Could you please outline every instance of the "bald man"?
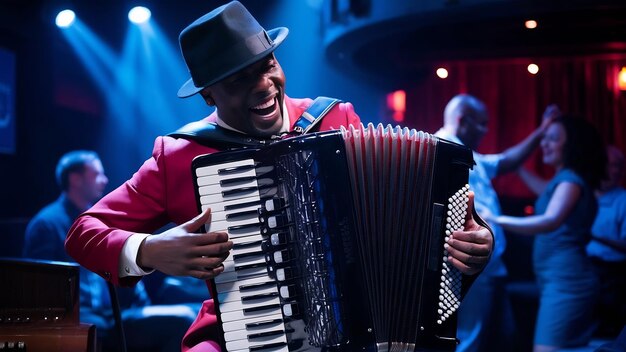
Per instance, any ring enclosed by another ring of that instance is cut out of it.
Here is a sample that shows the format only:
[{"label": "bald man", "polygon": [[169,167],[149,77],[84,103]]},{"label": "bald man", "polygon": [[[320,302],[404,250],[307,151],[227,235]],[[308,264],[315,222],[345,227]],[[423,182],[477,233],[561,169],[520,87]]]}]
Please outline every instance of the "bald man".
[{"label": "bald man", "polygon": [[[543,116],[543,120],[540,126],[519,143],[501,153],[488,155],[477,153],[476,150],[488,130],[489,115],[483,102],[471,95],[461,94],[451,98],[444,111],[444,126],[434,135],[467,146],[473,150],[476,164],[470,172],[469,179],[470,188],[476,193],[475,204],[477,212],[488,212],[499,215],[501,211],[497,195],[491,182],[494,177],[518,169],[538,145],[547,126],[561,113],[556,105],[548,106]],[[509,350],[513,337],[513,319],[509,301],[505,289],[506,268],[502,260],[502,255],[507,245],[502,228],[490,222],[495,238],[494,249],[489,263],[470,289],[460,308],[457,335],[460,340],[457,352],[481,351],[479,352]]]},{"label": "bald man", "polygon": [[602,285],[600,301],[597,307],[598,315],[601,319],[598,334],[614,337],[626,323],[626,189],[621,186],[626,170],[624,155],[621,150],[614,146],[607,146],[607,179],[602,182],[600,188],[596,192],[598,203],[598,212],[592,230],[592,238],[587,247],[587,253],[591,258]]}]

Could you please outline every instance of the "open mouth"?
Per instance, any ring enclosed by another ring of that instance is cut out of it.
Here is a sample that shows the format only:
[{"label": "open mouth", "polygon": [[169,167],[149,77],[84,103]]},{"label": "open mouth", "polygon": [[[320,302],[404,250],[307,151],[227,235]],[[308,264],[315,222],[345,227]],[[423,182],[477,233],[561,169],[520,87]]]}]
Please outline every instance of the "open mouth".
[{"label": "open mouth", "polygon": [[251,112],[262,117],[266,117],[273,114],[276,111],[277,107],[277,101],[276,97],[274,97],[270,99],[255,106],[250,108]]}]

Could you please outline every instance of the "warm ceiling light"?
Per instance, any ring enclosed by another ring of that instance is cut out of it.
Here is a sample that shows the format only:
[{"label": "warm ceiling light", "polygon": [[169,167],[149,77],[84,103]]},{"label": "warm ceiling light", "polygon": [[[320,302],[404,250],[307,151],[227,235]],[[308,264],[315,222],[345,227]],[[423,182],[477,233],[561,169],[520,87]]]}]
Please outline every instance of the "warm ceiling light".
[{"label": "warm ceiling light", "polygon": [[537,65],[533,63],[529,64],[527,68],[528,72],[534,75],[538,73],[539,69],[538,65]]},{"label": "warm ceiling light", "polygon": [[620,90],[625,91],[626,91],[626,66],[625,66],[623,67],[622,67],[620,72],[618,75],[618,85]]},{"label": "warm ceiling light", "polygon": [[439,78],[444,79],[448,77],[448,71],[444,68],[439,68],[436,70],[436,74]]},{"label": "warm ceiling light", "polygon": [[403,90],[398,90],[387,94],[387,106],[391,110],[393,121],[400,122],[404,121],[405,114],[406,110],[406,92]]},{"label": "warm ceiling light", "polygon": [[534,20],[529,20],[525,21],[525,27],[528,29],[533,29],[537,28],[538,23]]}]

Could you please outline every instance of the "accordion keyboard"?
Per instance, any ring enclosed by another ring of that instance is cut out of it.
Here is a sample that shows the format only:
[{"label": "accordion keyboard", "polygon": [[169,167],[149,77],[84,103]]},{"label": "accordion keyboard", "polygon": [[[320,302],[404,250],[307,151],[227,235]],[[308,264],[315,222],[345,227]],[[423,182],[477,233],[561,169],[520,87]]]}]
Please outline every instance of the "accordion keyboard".
[{"label": "accordion keyboard", "polygon": [[288,316],[292,314],[292,306],[281,303],[290,293],[286,287],[279,288],[278,282],[288,274],[283,267],[275,270],[268,263],[267,256],[277,257],[281,253],[268,253],[265,237],[261,232],[263,225],[259,216],[259,210],[267,197],[271,198],[273,182],[270,177],[263,177],[271,168],[259,168],[252,159],[248,159],[197,168],[196,173],[202,211],[211,207],[212,218],[206,229],[209,232],[227,232],[234,245],[229,256],[224,262],[224,272],[215,278],[221,320],[227,351],[288,351],[284,320],[284,315]]}]

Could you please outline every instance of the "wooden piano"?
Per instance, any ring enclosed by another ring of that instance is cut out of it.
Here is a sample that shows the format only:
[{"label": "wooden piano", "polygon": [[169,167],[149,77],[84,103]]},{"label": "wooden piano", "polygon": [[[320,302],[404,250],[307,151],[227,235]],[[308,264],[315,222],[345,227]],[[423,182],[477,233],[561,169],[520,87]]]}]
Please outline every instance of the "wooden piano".
[{"label": "wooden piano", "polygon": [[70,351],[95,351],[96,342],[95,325],[79,323],[79,265],[74,263],[12,258],[0,258],[0,351]]}]

